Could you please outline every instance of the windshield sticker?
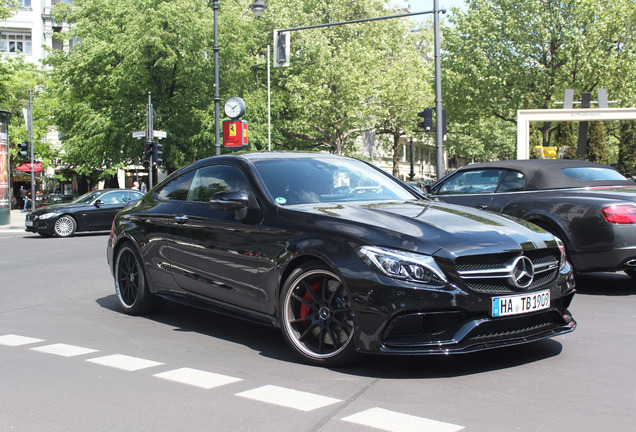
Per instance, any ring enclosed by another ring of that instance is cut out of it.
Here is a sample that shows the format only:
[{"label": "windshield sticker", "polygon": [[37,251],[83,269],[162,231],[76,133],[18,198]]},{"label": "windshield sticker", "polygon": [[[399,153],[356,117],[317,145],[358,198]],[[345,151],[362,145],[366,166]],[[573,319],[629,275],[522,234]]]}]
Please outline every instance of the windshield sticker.
[{"label": "windshield sticker", "polygon": [[286,204],[287,200],[283,197],[278,197],[274,200],[279,204],[282,205]]}]

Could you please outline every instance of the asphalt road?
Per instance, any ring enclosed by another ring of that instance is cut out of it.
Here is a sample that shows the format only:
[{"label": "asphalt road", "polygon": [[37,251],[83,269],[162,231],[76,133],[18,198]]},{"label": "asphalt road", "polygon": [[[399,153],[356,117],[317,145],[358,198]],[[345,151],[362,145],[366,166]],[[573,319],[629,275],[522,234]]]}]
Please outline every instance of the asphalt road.
[{"label": "asphalt road", "polygon": [[578,278],[578,292],[571,309],[579,324],[576,332],[550,340],[488,352],[446,357],[365,357],[353,366],[341,369],[322,369],[297,363],[277,330],[173,304],[157,315],[131,318],[119,311],[105,256],[107,236],[103,234],[79,235],[70,239],[44,238],[15,230],[0,232],[0,431],[138,431],[401,431],[636,431],[636,416],[632,411],[636,398],[636,281],[622,274],[596,274]]}]

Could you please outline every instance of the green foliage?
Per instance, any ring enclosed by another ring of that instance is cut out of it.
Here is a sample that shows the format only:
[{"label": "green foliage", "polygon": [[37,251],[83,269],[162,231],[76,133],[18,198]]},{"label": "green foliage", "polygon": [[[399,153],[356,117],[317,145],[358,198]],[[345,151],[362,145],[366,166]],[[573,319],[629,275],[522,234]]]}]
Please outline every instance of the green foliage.
[{"label": "green foliage", "polygon": [[12,112],[10,119],[10,138],[11,142],[10,153],[13,159],[17,152],[16,144],[29,139],[22,110],[28,106],[29,96],[29,90],[33,91],[33,116],[34,130],[33,136],[35,145],[34,154],[36,158],[42,158],[46,166],[54,154],[49,145],[43,142],[53,122],[49,113],[51,105],[55,102],[49,97],[47,90],[47,75],[41,68],[34,64],[25,62],[22,56],[0,58],[0,74],[3,78],[0,93],[0,108]]},{"label": "green foliage", "polygon": [[[55,113],[58,126],[65,134],[66,159],[83,174],[100,167],[113,170],[141,154],[141,143],[131,138],[132,131],[145,129],[144,109],[149,91],[158,117],[156,127],[169,133],[164,141],[164,159],[169,170],[214,153],[213,22],[212,1],[206,6],[193,0],[76,0],[73,6],[57,5],[56,18],[73,24],[66,40],[80,40],[69,53],[53,52],[48,61],[55,69],[55,88],[60,101]],[[407,19],[386,21],[295,32],[291,36],[292,62],[290,67],[271,70],[272,149],[321,149],[342,154],[351,148],[361,130],[381,127],[381,133],[403,133],[415,125],[415,114],[430,98],[430,72],[417,50],[426,32],[411,33]],[[283,0],[270,2],[264,19],[256,20],[243,2],[228,0],[219,3],[219,60],[221,105],[230,96],[241,96],[246,100],[250,150],[267,149],[267,53],[274,29],[313,23],[331,22],[386,15],[383,2],[378,0],[360,2]]]},{"label": "green foliage", "polygon": [[612,153],[612,147],[610,144],[608,135],[606,122],[590,122],[589,127],[586,160],[605,164],[609,164],[614,160],[616,160]]},{"label": "green foliage", "polygon": [[48,61],[55,69],[55,88],[60,102],[55,113],[58,126],[65,134],[64,142],[67,161],[78,168],[78,172],[89,171],[97,167],[104,167],[110,172],[142,155],[142,143],[130,137],[133,130],[145,130],[145,108],[150,92],[157,116],[155,128],[168,131],[168,138],[164,140],[164,159],[170,169],[210,154],[210,144],[205,141],[206,116],[213,92],[212,65],[208,57],[211,52],[211,10],[195,0],[144,0],[132,2],[127,0],[76,0],[73,6],[60,5],[55,16],[72,23],[71,31],[63,36],[69,40],[79,40],[69,52],[56,51],[49,56]]},{"label": "green foliage", "polygon": [[620,141],[618,163],[618,168],[625,176],[630,177],[636,176],[636,158],[633,156],[636,155],[636,121],[623,121],[620,125]]},{"label": "green foliage", "polygon": [[[451,153],[464,151],[453,132],[456,125],[472,124],[478,119],[491,119],[499,134],[506,134],[509,141],[514,142],[514,129],[504,127],[506,123],[516,124],[516,111],[520,109],[556,108],[555,102],[563,100],[564,89],[572,88],[578,94],[583,91],[595,92],[599,88],[607,88],[612,99],[627,100],[633,93],[633,80],[626,80],[626,75],[633,78],[636,61],[633,42],[636,35],[635,15],[632,0],[622,0],[610,3],[594,0],[469,0],[466,12],[456,11],[450,20],[452,25],[444,30],[443,47],[445,51],[443,62],[446,106],[453,126],[449,128],[449,149]],[[549,145],[555,125],[547,123],[535,126],[541,131],[542,145]],[[622,83],[630,81],[626,88]],[[480,143],[485,148],[489,143]]]}]

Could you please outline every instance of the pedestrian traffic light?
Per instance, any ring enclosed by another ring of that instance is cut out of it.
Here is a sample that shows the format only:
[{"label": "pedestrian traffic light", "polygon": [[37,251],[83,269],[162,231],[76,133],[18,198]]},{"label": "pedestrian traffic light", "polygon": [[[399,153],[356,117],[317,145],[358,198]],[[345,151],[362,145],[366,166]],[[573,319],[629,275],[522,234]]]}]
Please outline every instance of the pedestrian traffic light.
[{"label": "pedestrian traffic light", "polygon": [[162,160],[163,152],[162,150],[163,146],[162,144],[153,142],[152,144],[153,154],[153,166],[159,165],[159,164],[163,163],[163,158]]},{"label": "pedestrian traffic light", "polygon": [[28,151],[30,144],[29,140],[18,144],[18,148],[20,149],[18,152],[19,157],[23,158],[27,158],[28,156]]},{"label": "pedestrian traffic light", "polygon": [[422,128],[427,132],[432,132],[433,130],[433,108],[426,108],[424,111],[418,112],[418,117],[422,117],[425,119],[424,120],[417,123],[417,126]]},{"label": "pedestrian traffic light", "polygon": [[150,168],[152,164],[153,151],[154,145],[153,147],[154,142],[145,142],[144,147],[144,159],[143,163],[142,163],[145,169],[149,169]]}]

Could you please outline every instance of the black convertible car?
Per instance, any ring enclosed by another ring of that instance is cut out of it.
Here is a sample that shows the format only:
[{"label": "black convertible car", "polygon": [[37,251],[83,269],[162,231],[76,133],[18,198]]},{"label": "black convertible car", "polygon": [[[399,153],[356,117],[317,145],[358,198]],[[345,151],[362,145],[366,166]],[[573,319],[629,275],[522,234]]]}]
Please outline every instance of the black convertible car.
[{"label": "black convertible car", "polygon": [[536,224],[564,241],[569,259],[577,272],[603,271],[623,271],[636,278],[636,183],[627,179],[611,166],[576,160],[514,160],[471,164],[461,168],[442,179],[430,188],[430,196],[441,201],[474,207],[517,217]]},{"label": "black convertible car", "polygon": [[114,221],[107,254],[121,308],[132,316],[153,310],[166,299],[198,306],[279,327],[292,350],[307,363],[329,366],[349,362],[357,352],[400,354],[443,354],[467,352],[524,343],[570,332],[577,326],[567,308],[574,294],[574,281],[561,241],[535,225],[519,223],[506,217],[464,207],[432,202],[382,171],[362,161],[327,154],[255,153],[212,157],[197,162],[171,175],[139,200],[119,213]]},{"label": "black convertible car", "polygon": [[41,208],[27,214],[25,220],[25,229],[29,232],[34,232],[46,237],[52,236],[69,237],[80,231],[106,231],[110,229],[115,215],[127,205],[144,195],[140,191],[129,189],[102,189],[89,192],[68,203],[56,204]]}]

